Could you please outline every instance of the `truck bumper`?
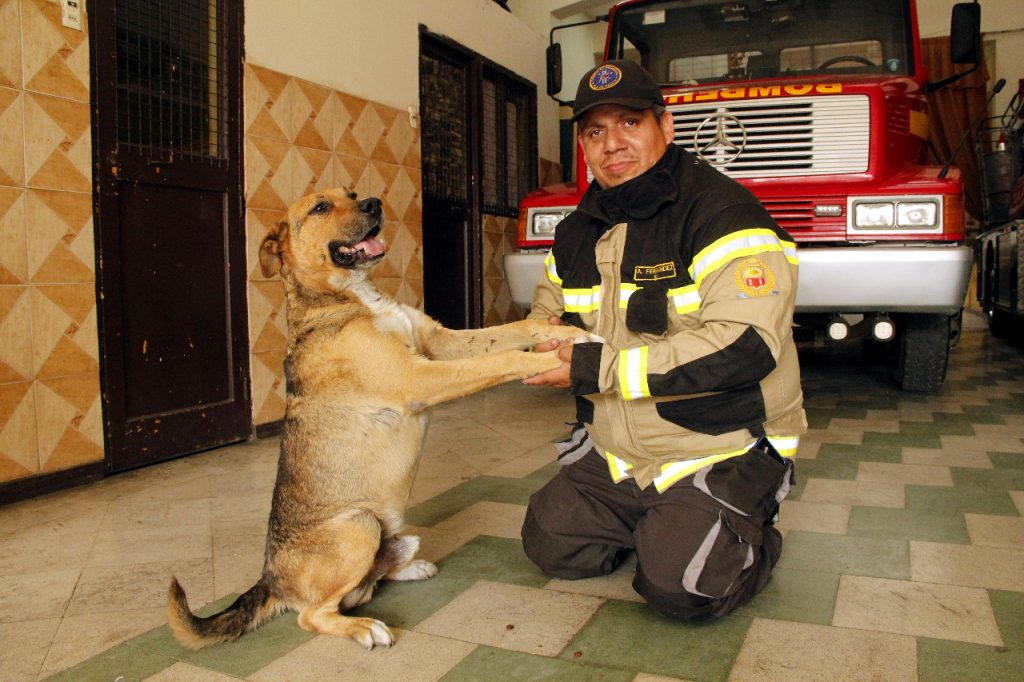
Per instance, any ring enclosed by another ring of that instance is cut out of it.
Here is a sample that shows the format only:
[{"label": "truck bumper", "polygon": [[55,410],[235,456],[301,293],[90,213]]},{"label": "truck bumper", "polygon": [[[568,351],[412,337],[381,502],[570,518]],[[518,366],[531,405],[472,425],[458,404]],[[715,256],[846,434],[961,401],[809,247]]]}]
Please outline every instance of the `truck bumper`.
[{"label": "truck bumper", "polygon": [[[973,261],[972,250],[965,246],[903,247],[852,247],[799,248],[799,282],[796,300],[796,312],[918,312],[954,315],[960,311],[964,303]],[[513,301],[525,311],[530,307],[534,290],[544,271],[545,252],[518,252],[504,255],[505,276]]]},{"label": "truck bumper", "polygon": [[972,250],[965,246],[904,247],[862,246],[856,247],[799,248],[798,252],[799,264],[799,282],[796,300],[796,312],[921,312],[954,315],[962,309],[967,291],[973,260]]}]

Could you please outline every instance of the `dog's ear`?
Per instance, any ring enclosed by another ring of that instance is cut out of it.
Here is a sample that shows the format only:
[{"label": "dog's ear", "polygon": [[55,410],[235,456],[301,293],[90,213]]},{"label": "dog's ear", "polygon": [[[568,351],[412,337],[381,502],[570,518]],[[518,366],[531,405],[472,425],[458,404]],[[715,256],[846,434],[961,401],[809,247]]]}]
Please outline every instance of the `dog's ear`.
[{"label": "dog's ear", "polygon": [[287,223],[283,221],[270,230],[270,231],[262,241],[259,252],[259,260],[262,272],[265,277],[271,277],[279,273],[282,266],[281,245],[280,240],[287,228]]}]

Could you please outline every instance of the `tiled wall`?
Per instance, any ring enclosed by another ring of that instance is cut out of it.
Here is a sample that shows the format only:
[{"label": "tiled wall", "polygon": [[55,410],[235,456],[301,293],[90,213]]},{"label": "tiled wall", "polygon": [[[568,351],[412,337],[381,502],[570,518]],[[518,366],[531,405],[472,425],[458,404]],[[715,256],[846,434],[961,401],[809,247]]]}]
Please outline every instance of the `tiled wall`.
[{"label": "tiled wall", "polygon": [[103,455],[96,315],[91,180],[91,142],[89,88],[89,49],[87,33],[61,28],[59,4],[45,0],[0,0],[0,482],[102,460]]}]

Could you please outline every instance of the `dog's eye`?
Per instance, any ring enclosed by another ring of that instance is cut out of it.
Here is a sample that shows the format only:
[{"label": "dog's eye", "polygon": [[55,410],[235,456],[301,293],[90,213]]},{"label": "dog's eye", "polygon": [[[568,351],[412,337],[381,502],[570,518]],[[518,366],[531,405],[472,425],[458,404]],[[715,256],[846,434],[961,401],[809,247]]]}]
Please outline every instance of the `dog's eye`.
[{"label": "dog's eye", "polygon": [[326,200],[321,200],[316,203],[309,211],[309,215],[315,215],[328,213],[331,210],[332,206],[330,202]]}]

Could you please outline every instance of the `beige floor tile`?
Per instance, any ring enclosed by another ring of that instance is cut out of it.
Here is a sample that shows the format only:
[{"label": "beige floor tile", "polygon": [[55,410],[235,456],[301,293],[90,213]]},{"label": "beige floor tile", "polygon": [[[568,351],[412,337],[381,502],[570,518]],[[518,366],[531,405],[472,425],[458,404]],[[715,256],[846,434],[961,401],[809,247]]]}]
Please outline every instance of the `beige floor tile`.
[{"label": "beige floor tile", "polygon": [[566,436],[571,432],[571,426],[553,419],[549,416],[543,414],[542,418],[531,420],[527,419],[507,418],[499,422],[493,422],[488,425],[497,432],[526,448],[534,448],[539,446],[548,445],[553,453],[554,449],[552,443],[556,440]]},{"label": "beige floor tile", "polygon": [[229,526],[224,526],[213,538],[212,549],[214,584],[214,594],[218,596],[230,593],[241,593],[253,585],[260,577],[264,562],[266,532],[251,533],[249,525],[239,527],[238,532],[232,532]]},{"label": "beige floor tile", "polygon": [[986,433],[978,433],[979,424],[974,426],[976,434],[971,436],[951,435],[940,436],[940,441],[943,449],[954,450],[979,451],[1024,453],[1024,443],[1019,436],[1010,436],[1001,428]]},{"label": "beige floor tile", "polygon": [[1018,517],[995,516],[966,513],[964,517],[972,545],[1024,548],[1024,518]]},{"label": "beige floor tile", "polygon": [[0,576],[21,574],[40,571],[60,570],[70,566],[83,566],[98,535],[98,527],[104,516],[100,513],[81,520],[71,519],[36,525],[19,533],[12,533],[0,537]]},{"label": "beige floor tile", "polygon": [[836,428],[830,426],[826,431],[826,441],[831,444],[854,445],[859,445],[863,444],[863,439],[864,429]]},{"label": "beige floor tile", "polygon": [[999,646],[1003,643],[987,594],[983,589],[854,576],[841,576],[832,623],[834,626]]},{"label": "beige floor tile", "polygon": [[875,419],[855,419],[837,418],[835,417],[830,420],[828,429],[830,434],[834,431],[858,431],[862,433],[866,431],[877,433],[899,433],[901,426],[899,420],[891,417],[886,419],[879,418]]},{"label": "beige floor tile", "polygon": [[[986,439],[994,439],[996,442],[1009,440],[1013,438],[1019,439],[1024,437],[1024,424],[1007,420],[1005,424],[976,424],[972,426],[976,434]],[[1022,452],[1022,450],[1010,450],[1003,448],[998,448],[993,451],[1008,452]],[[1014,445],[1019,445],[1019,443],[1014,443]]]},{"label": "beige floor tile", "polygon": [[911,579],[916,582],[926,582],[1022,592],[1024,588],[1024,548],[985,547],[972,545],[957,545],[918,541],[910,541]]},{"label": "beige floor tile", "polygon": [[390,649],[377,648],[368,652],[352,640],[326,636],[319,636],[298,647],[248,678],[256,682],[279,682],[283,680],[331,680],[337,682],[366,682],[372,680],[401,680],[411,682],[431,682],[442,677],[474,649],[475,645],[466,642],[435,637],[425,633],[391,629],[397,640]]},{"label": "beige floor tile", "polygon": [[498,537],[519,539],[527,507],[521,505],[484,501],[474,504],[435,525],[436,530],[464,536],[467,542],[478,535],[489,535]]},{"label": "beige floor tile", "polygon": [[427,561],[436,562],[463,546],[469,539],[464,534],[450,530],[445,531],[439,530],[435,527],[427,527],[407,526],[402,534],[415,535],[421,538],[420,549],[416,556]]},{"label": "beige floor tile", "polygon": [[514,459],[508,461],[488,471],[487,475],[511,478],[522,478],[555,461],[557,455],[553,443],[546,443],[528,450]]},{"label": "beige floor tile", "polygon": [[946,467],[956,467],[990,469],[994,467],[986,452],[948,451],[938,449],[918,448],[902,448],[902,463],[909,465],[920,465]]},{"label": "beige floor tile", "polygon": [[942,486],[952,487],[953,483],[949,467],[905,464],[894,464],[882,462],[860,462],[858,466],[857,481],[868,481],[895,482],[904,484]]},{"label": "beige floor tile", "polygon": [[179,661],[156,674],[145,678],[146,682],[236,682],[238,678],[211,670]]},{"label": "beige floor tile", "polygon": [[41,571],[17,575],[0,576],[0,623],[38,620],[63,616],[69,600],[74,592],[82,570],[78,567],[56,571]]},{"label": "beige floor tile", "polygon": [[754,618],[730,675],[730,681],[779,682],[864,682],[882,680],[889,682],[917,682],[916,639],[908,636]]},{"label": "beige floor tile", "polygon": [[633,678],[632,682],[687,682],[689,681],[679,678],[674,678],[643,673],[639,673]]},{"label": "beige floor tile", "polygon": [[480,581],[417,626],[416,631],[459,640],[538,655],[556,656],[602,603],[601,599],[521,586]]},{"label": "beige floor tile", "polygon": [[108,511],[101,526],[101,531],[127,532],[169,528],[177,530],[184,526],[200,526],[209,524],[211,516],[209,499],[165,500],[148,500],[134,500],[130,503],[119,503]]},{"label": "beige floor tile", "polygon": [[0,642],[4,642],[0,649],[0,667],[4,679],[10,682],[32,681],[36,680],[55,632],[60,624],[60,618],[44,619],[0,624]]},{"label": "beige floor tile", "polygon": [[800,500],[787,500],[782,503],[776,528],[781,531],[798,530],[824,533],[843,534],[847,532],[850,513],[850,506],[846,505],[812,502]]},{"label": "beige floor tile", "polygon": [[93,567],[163,562],[184,559],[203,559],[211,556],[211,530],[208,518],[205,523],[198,525],[183,525],[167,528],[149,528],[101,531],[97,536],[85,565]]},{"label": "beige floor tile", "polygon": [[1020,491],[1011,491],[1010,495],[1014,502],[1017,508],[1021,515],[1024,515],[1024,492]]},{"label": "beige floor tile", "polygon": [[161,608],[166,605],[167,592],[172,576],[177,576],[187,595],[189,605],[193,611],[214,599],[212,565],[212,560],[208,559],[186,560],[145,564],[90,567],[81,572],[81,577],[65,613],[69,616]]},{"label": "beige floor tile", "polygon": [[161,607],[141,610],[122,611],[111,613],[94,613],[64,618],[55,634],[41,671],[43,675],[49,676],[75,665],[131,638],[165,623],[165,609]]},{"label": "beige floor tile", "polygon": [[638,602],[644,602],[643,598],[633,589],[632,584],[636,569],[636,556],[632,554],[610,575],[585,579],[573,580],[552,579],[545,585],[544,589],[609,599]]},{"label": "beige floor tile", "polygon": [[820,479],[809,478],[799,500],[803,502],[814,502],[858,506],[872,506],[890,508],[905,508],[905,489],[902,483],[890,481]]}]

